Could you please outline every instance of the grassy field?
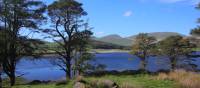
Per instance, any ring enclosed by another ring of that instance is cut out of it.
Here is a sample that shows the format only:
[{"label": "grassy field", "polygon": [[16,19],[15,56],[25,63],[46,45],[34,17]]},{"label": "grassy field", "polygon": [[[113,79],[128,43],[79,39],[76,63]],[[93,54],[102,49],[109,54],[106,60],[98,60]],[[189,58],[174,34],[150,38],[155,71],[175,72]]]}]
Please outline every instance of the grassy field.
[{"label": "grassy field", "polygon": [[89,83],[90,82],[94,80],[102,80],[109,79],[115,82],[119,85],[126,85],[133,86],[130,88],[174,88],[175,84],[174,86],[173,81],[167,80],[158,80],[154,79],[154,76],[146,75],[128,75],[124,76],[126,75],[118,76],[109,75],[105,76],[96,78],[92,77],[87,78],[88,81],[89,79]]},{"label": "grassy field", "polygon": [[[175,85],[173,81],[167,80],[157,80],[156,81],[155,76],[147,75],[142,74],[144,75],[117,75],[119,76],[112,75],[108,75],[100,77],[87,77],[83,78],[87,83],[91,83],[99,80],[111,80],[115,82],[120,86],[124,85],[127,86],[127,85],[130,87],[119,87],[122,88],[175,88]],[[41,84],[35,85],[30,85],[22,84],[24,85],[20,84],[22,85],[19,84],[11,88],[73,88],[74,81],[72,81],[67,84],[59,85],[58,84],[58,83]]]}]

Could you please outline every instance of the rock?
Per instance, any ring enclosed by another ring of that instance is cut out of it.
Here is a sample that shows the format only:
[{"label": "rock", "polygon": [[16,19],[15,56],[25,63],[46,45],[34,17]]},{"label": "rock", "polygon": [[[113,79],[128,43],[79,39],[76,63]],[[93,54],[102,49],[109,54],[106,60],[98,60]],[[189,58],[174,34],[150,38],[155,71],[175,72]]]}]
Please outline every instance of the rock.
[{"label": "rock", "polygon": [[114,82],[110,80],[102,80],[98,82],[98,85],[103,87],[104,88],[118,88],[118,85]]},{"label": "rock", "polygon": [[80,82],[76,82],[73,88],[86,88],[85,84],[84,84]]}]

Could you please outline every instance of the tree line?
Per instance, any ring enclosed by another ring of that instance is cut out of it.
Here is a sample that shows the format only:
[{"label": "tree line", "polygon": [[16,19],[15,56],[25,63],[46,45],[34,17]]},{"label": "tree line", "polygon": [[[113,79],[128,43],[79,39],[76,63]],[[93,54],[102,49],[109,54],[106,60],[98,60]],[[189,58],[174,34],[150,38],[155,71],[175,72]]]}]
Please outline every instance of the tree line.
[{"label": "tree line", "polygon": [[171,69],[172,70],[176,69],[178,61],[182,61],[187,60],[191,66],[195,66],[195,64],[192,64],[193,59],[190,59],[190,56],[193,50],[196,46],[195,44],[190,42],[190,40],[179,35],[175,36],[171,36],[163,40],[159,41],[158,41],[153,37],[147,35],[149,34],[144,33],[140,33],[136,38],[135,42],[132,46],[132,48],[131,53],[139,57],[140,57],[141,61],[140,66],[142,71],[146,71],[146,67],[149,57],[153,57],[157,56],[157,58],[161,58],[168,57],[170,61]]}]

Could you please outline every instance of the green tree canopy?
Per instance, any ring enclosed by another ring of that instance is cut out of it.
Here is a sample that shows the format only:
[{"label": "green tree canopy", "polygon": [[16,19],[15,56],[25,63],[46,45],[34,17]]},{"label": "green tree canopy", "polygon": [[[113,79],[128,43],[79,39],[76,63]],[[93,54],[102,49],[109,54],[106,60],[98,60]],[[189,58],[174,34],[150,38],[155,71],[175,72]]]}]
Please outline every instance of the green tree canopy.
[{"label": "green tree canopy", "polygon": [[[190,34],[199,36],[200,34],[200,26],[197,26],[197,27],[191,30]],[[196,8],[197,9],[199,10],[200,8],[200,3],[199,3]],[[197,23],[200,23],[200,18],[198,18]]]},{"label": "green tree canopy", "polygon": [[161,41],[157,44],[158,50],[158,55],[165,55],[169,57],[171,62],[172,69],[175,69],[177,63],[177,59],[178,60],[180,56],[188,56],[192,51],[192,47],[193,49],[194,45],[190,43],[189,39],[185,38],[184,38],[181,36],[172,36],[170,37],[169,37]]},{"label": "green tree canopy", "polygon": [[27,54],[30,55],[30,54],[33,50],[32,45],[34,40],[30,39],[29,40],[27,36],[21,36],[20,32],[22,32],[22,29],[27,30],[31,30],[31,32],[36,31],[38,31],[34,29],[39,29],[39,25],[45,20],[45,16],[44,18],[43,13],[44,12],[46,7],[41,1],[37,0],[0,0],[0,25],[4,27],[4,31],[5,29],[8,33],[8,37],[10,40],[11,41],[6,41],[6,46],[5,48],[7,56],[3,63],[3,68],[5,73],[9,76],[11,85],[12,87],[15,83],[15,72],[17,60],[22,56]]},{"label": "green tree canopy", "polygon": [[80,53],[85,52],[86,54],[86,48],[88,44],[90,38],[92,34],[89,27],[86,24],[81,18],[87,14],[82,7],[82,4],[74,0],[56,0],[58,1],[54,1],[51,5],[48,6],[48,14],[51,19],[51,20],[53,27],[52,27],[49,29],[43,30],[43,32],[48,33],[50,38],[52,38],[59,46],[61,50],[55,50],[55,52],[61,56],[59,59],[60,61],[61,62],[56,64],[61,67],[64,72],[65,70],[66,75],[66,79],[70,79],[71,78],[72,68],[72,60],[73,62],[76,55],[78,51],[79,55]]}]

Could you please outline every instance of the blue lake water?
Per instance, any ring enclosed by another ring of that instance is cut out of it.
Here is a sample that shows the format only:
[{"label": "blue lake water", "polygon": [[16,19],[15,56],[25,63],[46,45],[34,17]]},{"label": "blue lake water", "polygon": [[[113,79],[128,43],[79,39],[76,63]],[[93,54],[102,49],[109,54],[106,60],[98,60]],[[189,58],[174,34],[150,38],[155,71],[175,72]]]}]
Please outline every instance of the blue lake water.
[{"label": "blue lake water", "polygon": [[[52,59],[56,59],[55,58],[54,56],[44,56],[46,57],[42,57],[37,60],[30,60],[31,57],[25,57],[21,60],[19,62],[17,65],[17,74],[24,74],[23,77],[28,80],[57,80],[61,79],[65,77],[65,73],[57,66],[52,64],[51,61]],[[116,70],[120,71],[127,70],[138,70],[139,68],[139,64],[140,60],[138,57],[131,55],[127,53],[104,53],[100,54],[96,54],[94,58],[95,59],[95,63],[99,64],[103,64],[106,65],[105,71],[106,70]],[[147,69],[150,71],[156,71],[160,69],[169,69],[170,67],[169,62],[169,58],[151,57],[148,59]],[[194,63],[198,65],[198,69],[200,69],[200,58],[193,58],[197,60]]]}]

